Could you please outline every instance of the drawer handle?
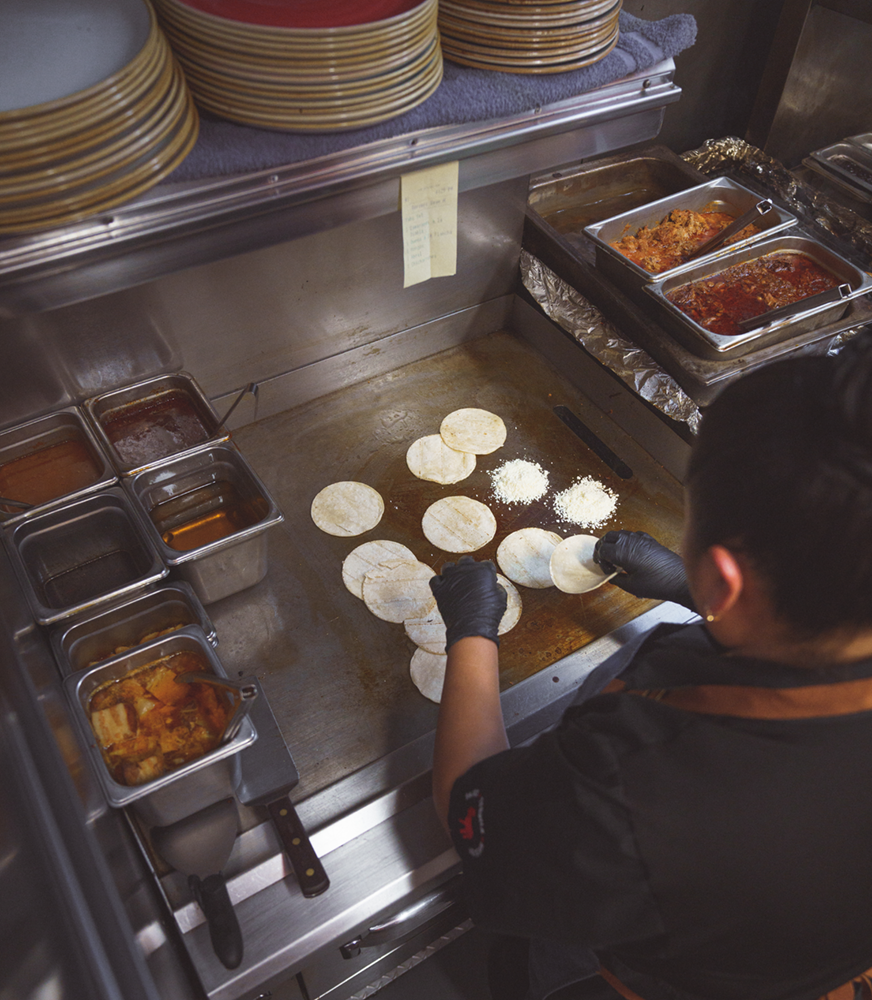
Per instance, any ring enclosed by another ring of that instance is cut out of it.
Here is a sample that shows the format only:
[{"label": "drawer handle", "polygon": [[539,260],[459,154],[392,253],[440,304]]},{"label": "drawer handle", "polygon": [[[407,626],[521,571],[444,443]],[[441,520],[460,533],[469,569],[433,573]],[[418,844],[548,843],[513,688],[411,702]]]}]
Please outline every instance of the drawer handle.
[{"label": "drawer handle", "polygon": [[350,941],[340,947],[340,952],[345,959],[350,959],[359,955],[362,948],[374,947],[399,940],[412,933],[425,923],[457,902],[459,897],[459,878],[436,890],[380,923],[372,926]]}]

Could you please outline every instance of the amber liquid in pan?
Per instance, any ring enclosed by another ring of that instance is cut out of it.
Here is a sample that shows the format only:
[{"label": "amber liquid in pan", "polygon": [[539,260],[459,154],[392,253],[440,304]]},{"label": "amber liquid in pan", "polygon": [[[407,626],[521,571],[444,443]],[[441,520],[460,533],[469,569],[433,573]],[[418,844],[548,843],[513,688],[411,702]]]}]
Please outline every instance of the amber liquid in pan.
[{"label": "amber liquid in pan", "polygon": [[[36,450],[0,465],[0,495],[35,505],[40,504],[86,487],[97,480],[100,470],[89,450],[81,440],[71,438]],[[10,511],[14,509],[3,507]]]},{"label": "amber liquid in pan", "polygon": [[177,551],[186,551],[203,546],[227,537],[256,523],[265,515],[267,508],[265,500],[259,497],[244,502],[234,486],[226,480],[208,484],[160,504],[150,513],[165,543]]},{"label": "amber liquid in pan", "polygon": [[186,449],[208,438],[207,429],[191,398],[182,391],[176,390],[107,412],[100,419],[101,425],[121,460],[130,465],[145,464]]}]

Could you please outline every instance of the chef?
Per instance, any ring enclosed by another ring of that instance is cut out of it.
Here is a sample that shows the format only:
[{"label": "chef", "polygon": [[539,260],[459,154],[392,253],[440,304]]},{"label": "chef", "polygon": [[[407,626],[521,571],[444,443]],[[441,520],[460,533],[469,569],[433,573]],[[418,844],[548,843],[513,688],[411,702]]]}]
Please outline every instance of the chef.
[{"label": "chef", "polygon": [[559,725],[528,746],[509,750],[499,700],[497,627],[506,602],[492,563],[463,558],[430,582],[447,627],[447,669],[437,728],[433,777],[434,802],[462,860],[468,904],[475,923],[499,935],[489,967],[493,1000],[528,1000],[625,997],[646,1000],[808,1000],[872,996],[865,974],[872,959],[872,336],[834,358],[799,358],[772,364],[727,387],[705,413],[686,476],[687,514],[682,559],[642,532],[612,531],[599,540],[597,559],[604,568],[621,570],[612,582],[639,597],[677,601],[700,614],[691,625],[660,625],[591,673]]}]

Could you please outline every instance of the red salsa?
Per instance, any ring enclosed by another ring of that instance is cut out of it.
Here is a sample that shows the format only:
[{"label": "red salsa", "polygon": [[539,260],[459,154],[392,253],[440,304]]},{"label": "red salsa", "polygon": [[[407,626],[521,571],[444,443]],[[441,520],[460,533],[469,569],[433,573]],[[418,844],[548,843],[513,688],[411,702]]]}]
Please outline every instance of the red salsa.
[{"label": "red salsa", "polygon": [[699,325],[712,332],[724,335],[736,335],[742,332],[739,322],[838,286],[841,280],[803,253],[788,251],[779,251],[729,267],[707,278],[682,285],[666,293],[666,298]]}]

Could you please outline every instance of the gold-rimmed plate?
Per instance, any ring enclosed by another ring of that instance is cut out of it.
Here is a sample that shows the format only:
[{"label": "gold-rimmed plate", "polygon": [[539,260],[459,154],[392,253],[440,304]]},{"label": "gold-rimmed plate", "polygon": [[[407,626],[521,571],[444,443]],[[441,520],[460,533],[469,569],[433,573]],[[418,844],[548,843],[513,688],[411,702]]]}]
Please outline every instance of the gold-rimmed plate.
[{"label": "gold-rimmed plate", "polygon": [[4,130],[0,125],[0,141],[4,149],[4,162],[25,158],[38,160],[63,155],[68,146],[73,150],[96,144],[105,138],[123,131],[129,124],[150,113],[154,105],[160,101],[172,78],[173,66],[172,54],[165,39],[161,38],[160,44],[155,46],[153,56],[143,67],[143,72],[126,96],[114,88],[82,105],[68,109],[65,114],[51,118],[50,123],[42,115],[30,122],[19,120]]},{"label": "gold-rimmed plate", "polygon": [[207,65],[200,59],[183,60],[187,77],[198,87],[202,83],[215,89],[247,93],[253,98],[281,98],[294,101],[302,100],[339,102],[352,100],[397,85],[402,85],[429,63],[438,47],[438,39],[434,36],[419,53],[404,59],[399,68],[375,74],[369,66],[369,75],[352,77],[347,80],[329,80],[326,84],[304,78],[290,78],[280,75],[253,78],[244,73],[232,72],[229,66],[222,72],[217,65]]},{"label": "gold-rimmed plate", "polygon": [[87,125],[81,130],[70,131],[51,140],[32,143],[4,153],[0,170],[0,186],[4,176],[36,170],[41,166],[51,169],[63,169],[74,160],[85,162],[102,154],[102,150],[138,139],[154,118],[162,113],[178,69],[173,60],[167,59],[160,77],[141,99],[118,111],[110,118],[95,125]]},{"label": "gold-rimmed plate", "polygon": [[0,178],[0,205],[38,198],[57,189],[72,189],[80,185],[98,182],[109,175],[125,169],[162,143],[168,134],[172,134],[187,111],[188,93],[181,71],[177,68],[161,104],[157,106],[151,118],[143,121],[128,134],[98,145],[85,154],[66,161],[55,162],[47,167],[32,169],[15,176]]},{"label": "gold-rimmed plate", "polygon": [[124,72],[147,42],[151,27],[151,12],[143,0],[92,0],[88,4],[72,3],[67,0],[4,0],[0,36],[0,116],[29,118],[36,108],[61,108],[101,89],[107,79]]},{"label": "gold-rimmed plate", "polygon": [[264,112],[254,110],[242,103],[226,98],[215,99],[205,98],[201,100],[202,106],[224,117],[247,124],[253,124],[260,127],[303,132],[326,132],[362,128],[403,114],[420,104],[434,93],[442,79],[442,59],[440,53],[432,68],[422,79],[418,87],[403,99],[391,102],[378,103],[366,113],[359,111],[353,115],[333,114],[325,116],[303,115],[287,109]]},{"label": "gold-rimmed plate", "polygon": [[198,82],[198,86],[204,95],[217,100],[226,99],[253,112],[266,113],[287,111],[308,121],[325,122],[329,120],[342,122],[368,115],[390,104],[403,104],[420,92],[422,86],[426,85],[437,68],[432,60],[420,75],[383,88],[349,97],[310,98],[305,95],[290,95],[282,92],[253,94],[245,89],[219,88]]},{"label": "gold-rimmed plate", "polygon": [[569,14],[557,18],[524,16],[508,18],[490,16],[469,8],[463,2],[453,3],[443,0],[439,7],[439,19],[441,23],[447,18],[495,31],[584,31],[611,22],[619,14],[622,0],[608,0],[608,7],[594,16],[581,17]]},{"label": "gold-rimmed plate", "polygon": [[509,8],[473,0],[440,0],[440,16],[445,13],[486,24],[521,27],[530,26],[550,27],[566,24],[583,24],[611,14],[618,5],[615,0],[599,0],[595,3],[561,3],[550,8],[542,7]]},{"label": "gold-rimmed plate", "polygon": [[77,222],[130,200],[153,186],[174,170],[189,153],[197,138],[199,119],[189,92],[187,92],[185,113],[181,116],[174,130],[168,133],[161,142],[145,153],[136,161],[113,175],[96,182],[92,181],[75,189],[58,191],[52,197],[37,199],[30,203],[0,212],[0,234],[20,233]]},{"label": "gold-rimmed plate", "polygon": [[461,52],[450,48],[443,37],[443,49],[445,57],[459,64],[486,70],[530,74],[560,73],[582,68],[604,58],[616,45],[618,38],[617,30],[607,44],[585,56],[555,61],[533,58],[526,60],[509,56],[493,59],[482,57],[479,46],[478,55],[470,55],[469,51],[476,52],[474,46]]},{"label": "gold-rimmed plate", "polygon": [[418,53],[429,47],[437,36],[435,9],[432,18],[401,44],[378,44],[342,59],[300,59],[287,56],[280,59],[263,58],[241,50],[229,50],[209,45],[174,27],[170,33],[176,53],[183,59],[187,59],[220,72],[226,71],[240,78],[264,82],[281,80],[331,84],[343,80],[361,79],[402,66]]},{"label": "gold-rimmed plate", "polygon": [[272,27],[230,20],[194,9],[180,0],[158,0],[158,8],[161,15],[175,16],[176,23],[183,23],[211,38],[251,50],[279,55],[300,50],[318,55],[351,50],[374,39],[387,40],[401,37],[427,19],[437,7],[437,0],[419,0],[407,11],[384,20],[333,28],[308,28]]},{"label": "gold-rimmed plate", "polygon": [[181,0],[188,8],[226,20],[269,29],[314,30],[357,29],[373,23],[379,23],[407,16],[421,0],[330,0],[329,4],[321,0],[295,0],[291,3],[277,3],[273,0]]},{"label": "gold-rimmed plate", "polygon": [[549,31],[532,30],[502,30],[489,25],[486,31],[480,26],[456,19],[449,15],[441,15],[441,30],[444,35],[474,43],[481,43],[491,47],[513,48],[518,47],[525,48],[532,52],[541,52],[549,50],[563,50],[604,41],[615,28],[616,18],[608,19],[581,30],[562,28]]}]

